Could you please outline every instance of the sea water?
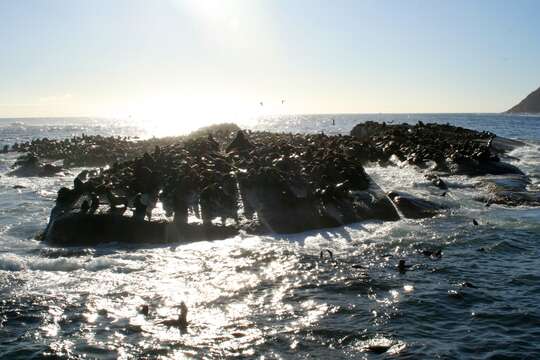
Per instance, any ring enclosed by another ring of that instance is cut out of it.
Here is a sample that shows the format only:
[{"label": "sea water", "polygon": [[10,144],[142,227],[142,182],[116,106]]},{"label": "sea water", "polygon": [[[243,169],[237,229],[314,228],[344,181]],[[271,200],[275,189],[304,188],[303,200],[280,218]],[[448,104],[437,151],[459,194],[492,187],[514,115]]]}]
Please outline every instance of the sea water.
[{"label": "sea water", "polygon": [[[474,186],[482,179],[455,175],[443,179],[452,186],[445,198],[428,185],[421,170],[405,166],[384,167],[369,166],[365,169],[384,190],[402,190],[446,204],[450,209],[431,219],[390,222],[370,221],[337,228],[291,235],[259,236],[241,235],[230,239],[185,245],[139,246],[112,244],[89,248],[56,248],[32,239],[45,225],[59,187],[70,186],[79,169],[73,169],[64,176],[48,178],[14,178],[6,175],[18,154],[0,155],[0,359],[58,358],[125,359],[138,358],[245,358],[286,359],[290,358],[353,359],[538,359],[540,355],[540,209],[523,206],[512,208],[496,205],[487,207],[473,199],[485,191]],[[268,117],[245,125],[258,130],[329,134],[348,133],[356,123],[370,120],[389,123],[448,123],[525,141],[527,145],[512,152],[513,162],[531,177],[530,190],[538,190],[540,178],[540,118],[483,114],[445,114],[351,115],[313,115]],[[154,135],[148,129],[125,122],[97,119],[0,119],[0,145],[40,137],[63,138],[84,133],[148,137]],[[186,333],[159,324],[160,320],[177,318],[181,301],[187,303],[189,325]],[[442,249],[442,259],[432,260],[419,252],[425,249]],[[400,258],[413,266],[404,274],[395,270]],[[327,254],[322,260],[319,253],[326,249],[333,251],[333,261]],[[146,303],[150,309],[147,317],[137,311]],[[466,281],[475,287],[462,287]]]}]

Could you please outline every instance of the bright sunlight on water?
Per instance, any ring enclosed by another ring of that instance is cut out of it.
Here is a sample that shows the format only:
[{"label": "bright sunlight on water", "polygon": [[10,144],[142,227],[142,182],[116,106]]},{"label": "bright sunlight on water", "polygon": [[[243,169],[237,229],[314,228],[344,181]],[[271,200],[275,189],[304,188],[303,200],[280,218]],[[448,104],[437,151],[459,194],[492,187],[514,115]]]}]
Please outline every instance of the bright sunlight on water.
[{"label": "bright sunlight on water", "polygon": [[[11,359],[41,358],[43,353],[56,358],[235,358],[296,358],[300,357],[335,358],[476,358],[476,354],[488,354],[492,357],[520,358],[520,354],[538,354],[537,340],[540,311],[536,300],[540,292],[538,273],[538,209],[526,207],[510,208],[494,205],[488,208],[471,199],[480,191],[471,187],[477,180],[456,176],[446,178],[452,190],[442,201],[450,210],[432,219],[389,222],[370,221],[343,227],[290,235],[252,236],[244,234],[227,240],[157,246],[108,244],[95,247],[50,247],[31,238],[45,226],[58,187],[71,184],[78,168],[63,177],[41,178],[14,178],[5,176],[16,155],[1,156],[0,284],[0,357]],[[339,115],[273,118],[262,119],[255,128],[307,132],[330,131],[329,119],[335,118],[338,131],[345,133],[357,122],[372,119],[390,122],[449,122],[463,126],[488,128],[503,135],[524,139],[530,144],[512,155],[520,157],[519,166],[530,174],[533,188],[539,186],[538,150],[540,129],[535,118],[514,118],[526,131],[508,125],[509,118],[489,115]],[[82,133],[98,133],[148,136],[147,130],[101,121],[44,119],[40,121],[3,121],[0,130],[4,142],[47,135],[61,138]],[[365,169],[384,190],[405,190],[429,199],[442,199],[427,186],[421,171],[411,168],[370,166]],[[177,317],[182,301],[187,305],[189,325],[186,331],[165,326],[160,322]],[[439,260],[428,259],[418,252],[426,248],[441,248],[444,256]],[[405,275],[396,271],[397,262],[404,257],[413,266]],[[332,250],[333,259],[326,253],[320,254],[322,249]],[[477,219],[481,226],[472,227],[471,218]],[[474,288],[461,286],[468,281]]]}]

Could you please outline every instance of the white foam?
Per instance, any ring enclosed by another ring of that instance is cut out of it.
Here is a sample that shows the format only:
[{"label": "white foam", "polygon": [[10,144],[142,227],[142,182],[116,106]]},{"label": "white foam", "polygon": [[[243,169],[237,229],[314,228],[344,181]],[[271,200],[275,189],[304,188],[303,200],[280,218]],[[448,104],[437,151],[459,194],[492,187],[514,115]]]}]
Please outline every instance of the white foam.
[{"label": "white foam", "polygon": [[27,265],[31,270],[52,271],[72,271],[80,269],[83,267],[82,261],[78,259],[64,258],[60,258],[56,259],[40,259],[36,260],[32,259],[29,259]]},{"label": "white foam", "polygon": [[0,270],[15,271],[20,271],[25,269],[26,267],[25,261],[18,256],[13,254],[2,254],[4,255],[0,255]]},{"label": "white foam", "polygon": [[98,271],[114,267],[116,266],[121,267],[127,267],[131,263],[129,262],[118,259],[111,258],[105,257],[100,257],[91,260],[85,264],[84,268],[89,271]]},{"label": "white foam", "polygon": [[2,254],[0,257],[0,270],[13,271],[21,271],[28,270],[37,271],[66,272],[80,270],[92,271],[92,272],[110,269],[116,267],[118,272],[128,272],[135,271],[139,269],[133,262],[114,258],[104,257],[93,258],[89,256],[74,258],[64,258],[64,257],[53,259],[37,257],[38,256],[22,257],[15,254]]}]

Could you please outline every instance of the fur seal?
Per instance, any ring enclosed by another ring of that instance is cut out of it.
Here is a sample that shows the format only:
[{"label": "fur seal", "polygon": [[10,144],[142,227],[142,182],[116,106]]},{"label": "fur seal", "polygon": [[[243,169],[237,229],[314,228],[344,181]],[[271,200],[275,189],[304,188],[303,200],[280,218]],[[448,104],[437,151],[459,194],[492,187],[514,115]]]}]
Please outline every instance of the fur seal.
[{"label": "fur seal", "polygon": [[159,324],[164,325],[168,327],[175,327],[179,328],[181,332],[185,332],[187,329],[188,324],[187,317],[188,309],[184,302],[181,302],[180,307],[180,314],[179,314],[177,319],[167,320],[166,320],[159,322]]}]

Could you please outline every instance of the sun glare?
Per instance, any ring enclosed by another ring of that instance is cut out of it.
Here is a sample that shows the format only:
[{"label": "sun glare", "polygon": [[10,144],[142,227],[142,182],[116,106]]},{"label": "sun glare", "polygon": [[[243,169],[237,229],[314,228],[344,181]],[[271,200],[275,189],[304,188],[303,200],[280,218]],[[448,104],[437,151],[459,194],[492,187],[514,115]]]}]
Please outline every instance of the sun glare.
[{"label": "sun glare", "polygon": [[246,3],[241,1],[209,0],[185,0],[184,2],[194,15],[210,19],[217,20],[222,19],[220,20],[228,19],[232,16],[238,15],[246,9]]},{"label": "sun glare", "polygon": [[201,15],[211,17],[219,17],[224,15],[224,11],[228,5],[228,1],[216,0],[188,0],[187,2],[190,7]]},{"label": "sun glare", "polygon": [[140,127],[144,128],[149,136],[169,136],[185,134],[198,128],[219,122],[234,122],[240,125],[248,125],[255,118],[266,115],[265,110],[260,104],[247,104],[241,100],[231,99],[227,97],[205,98],[179,98],[163,96],[147,99],[131,108],[130,116]]}]

